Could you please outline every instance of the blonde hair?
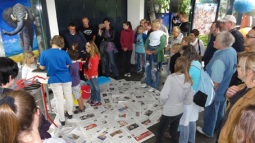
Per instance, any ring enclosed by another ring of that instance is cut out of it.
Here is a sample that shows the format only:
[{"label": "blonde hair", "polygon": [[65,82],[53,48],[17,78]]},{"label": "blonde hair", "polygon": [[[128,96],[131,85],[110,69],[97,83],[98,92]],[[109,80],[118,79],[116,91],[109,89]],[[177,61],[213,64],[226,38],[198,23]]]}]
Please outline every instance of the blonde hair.
[{"label": "blonde hair", "polygon": [[[242,63],[241,67],[240,65],[239,65],[241,69],[243,76],[242,74],[241,80],[245,80],[247,77],[247,71],[245,70],[249,69],[253,71],[254,73],[255,71],[255,52],[246,52],[242,54],[241,54],[238,59],[239,63]],[[252,82],[255,78],[255,76],[251,78]]]},{"label": "blonde hair", "polygon": [[96,54],[99,58],[100,60],[100,53],[95,43],[91,40],[92,41],[87,42],[86,47],[86,48],[90,48],[90,56],[91,58],[95,56]]},{"label": "blonde hair", "polygon": [[144,23],[146,22],[146,19],[141,19],[140,22],[141,24],[141,22]]},{"label": "blonde hair", "polygon": [[189,71],[191,63],[188,58],[182,56],[178,58],[175,63],[175,73],[183,73],[185,75],[185,79],[184,83],[189,82],[191,85],[192,87],[193,83],[193,82],[190,75],[189,76]]},{"label": "blonde hair", "polygon": [[141,25],[139,25],[137,29],[138,30],[141,28],[143,31],[144,29],[145,28]]},{"label": "blonde hair", "polygon": [[191,41],[190,37],[186,36],[187,37],[183,37],[182,40],[183,41],[188,42],[189,45]]},{"label": "blonde hair", "polygon": [[34,56],[34,53],[31,51],[28,51],[24,53],[24,57],[23,66],[26,65],[27,65],[29,68],[31,64],[30,60],[31,61],[30,59]]},{"label": "blonde hair", "polygon": [[178,54],[180,52],[181,48],[181,44],[177,43],[176,43],[172,46],[172,50],[173,48]]},{"label": "blonde hair", "polygon": [[154,26],[158,28],[160,27],[160,21],[157,19],[152,21],[152,26]]},{"label": "blonde hair", "polygon": [[172,29],[172,32],[180,33],[181,32],[179,27],[178,26],[174,26]]},{"label": "blonde hair", "polygon": [[64,38],[62,36],[56,35],[50,40],[50,45],[52,46],[54,44],[61,48],[65,47],[64,46]]}]

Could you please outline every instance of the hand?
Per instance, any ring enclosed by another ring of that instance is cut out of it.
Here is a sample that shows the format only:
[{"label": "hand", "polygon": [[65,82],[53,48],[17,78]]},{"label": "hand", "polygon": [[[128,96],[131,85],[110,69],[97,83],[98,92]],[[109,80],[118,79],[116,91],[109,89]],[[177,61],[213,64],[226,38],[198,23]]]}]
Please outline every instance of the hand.
[{"label": "hand", "polygon": [[177,19],[174,19],[173,22],[175,25],[177,23]]},{"label": "hand", "polygon": [[154,51],[152,51],[152,54],[157,53]]},{"label": "hand", "polygon": [[87,78],[88,80],[88,75],[84,75],[86,80]]},{"label": "hand", "polygon": [[127,48],[122,49],[126,52],[127,50]]},{"label": "hand", "polygon": [[236,94],[237,90],[238,92],[238,87],[236,86],[232,86],[229,88],[228,89],[226,93],[226,95],[229,99],[230,98],[235,94]]},{"label": "hand", "polygon": [[104,40],[105,39],[101,40],[104,41]]},{"label": "hand", "polygon": [[86,52],[83,52],[83,54],[86,54]]}]

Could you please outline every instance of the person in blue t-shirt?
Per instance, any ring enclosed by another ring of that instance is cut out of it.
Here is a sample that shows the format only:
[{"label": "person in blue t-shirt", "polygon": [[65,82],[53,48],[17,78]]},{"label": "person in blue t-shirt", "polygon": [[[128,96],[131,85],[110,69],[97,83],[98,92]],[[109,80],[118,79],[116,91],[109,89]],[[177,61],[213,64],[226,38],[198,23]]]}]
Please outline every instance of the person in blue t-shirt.
[{"label": "person in blue t-shirt", "polygon": [[144,67],[145,59],[145,50],[144,45],[147,38],[147,35],[143,33],[144,29],[145,28],[141,25],[138,26],[138,31],[136,32],[139,32],[135,34],[135,39],[134,43],[136,44],[135,53],[135,70],[136,74],[137,72],[142,70],[142,76],[145,72],[145,65]]},{"label": "person in blue t-shirt", "polygon": [[[61,50],[61,49],[64,45],[64,41],[63,37],[56,35],[51,39],[50,43],[52,47],[51,49],[46,50],[41,53],[39,60],[40,68],[42,69],[46,69],[47,73],[48,78],[49,76],[48,83],[50,85],[57,100],[57,111],[59,115],[61,124],[65,126],[65,116],[66,116],[70,119],[72,118],[73,102],[72,95],[72,91],[71,87],[72,83],[72,79],[69,73],[69,69],[68,68],[72,63],[72,62],[69,56],[65,51]],[[67,106],[67,111],[64,116],[64,108],[63,93],[64,95],[66,100]]]}]

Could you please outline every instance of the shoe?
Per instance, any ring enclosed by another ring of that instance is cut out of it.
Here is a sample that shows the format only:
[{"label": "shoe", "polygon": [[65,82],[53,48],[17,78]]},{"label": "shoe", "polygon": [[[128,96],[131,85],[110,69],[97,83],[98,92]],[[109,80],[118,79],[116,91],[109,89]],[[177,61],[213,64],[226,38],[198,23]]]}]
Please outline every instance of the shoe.
[{"label": "shoe", "polygon": [[152,92],[154,92],[155,89],[153,88],[151,88],[147,91]]},{"label": "shoe", "polygon": [[98,102],[97,105],[98,106],[102,105],[102,103],[100,102]]},{"label": "shoe", "polygon": [[163,68],[161,68],[160,67],[159,72],[163,71]]},{"label": "shoe", "polygon": [[91,106],[96,106],[97,104],[97,102],[96,101],[92,101],[91,104]]},{"label": "shoe", "polygon": [[74,113],[75,114],[82,113],[80,112],[85,112],[85,108],[81,109],[79,108],[75,110]]},{"label": "shoe", "polygon": [[62,126],[66,125],[65,124],[65,121],[63,121],[63,122],[59,120]]},{"label": "shoe", "polygon": [[[79,106],[76,106],[76,109],[79,109]],[[85,105],[84,107],[83,105],[83,109],[86,109]],[[89,101],[86,102],[89,103]]]},{"label": "shoe", "polygon": [[170,139],[171,137],[169,132],[165,132],[164,135],[165,137]]},{"label": "shoe", "polygon": [[114,79],[117,80],[118,80],[119,76],[114,76]]},{"label": "shoe", "polygon": [[72,115],[69,115],[68,112],[65,112],[65,116],[69,118],[70,119],[72,119]]},{"label": "shoe", "polygon": [[131,77],[131,74],[129,73],[128,72],[127,77]]},{"label": "shoe", "polygon": [[140,86],[144,88],[150,87],[146,85],[148,84],[143,84],[145,85]]},{"label": "shoe", "polygon": [[156,67],[155,69],[154,67],[153,72],[156,73],[158,69]]},{"label": "shoe", "polygon": [[141,69],[140,69],[136,72],[139,73],[143,70]]},{"label": "shoe", "polygon": [[207,135],[203,132],[201,127],[199,126],[196,127],[196,128],[198,132],[206,136],[206,137],[210,137]]},{"label": "shoe", "polygon": [[127,72],[126,74],[125,72],[124,77],[128,76]]}]

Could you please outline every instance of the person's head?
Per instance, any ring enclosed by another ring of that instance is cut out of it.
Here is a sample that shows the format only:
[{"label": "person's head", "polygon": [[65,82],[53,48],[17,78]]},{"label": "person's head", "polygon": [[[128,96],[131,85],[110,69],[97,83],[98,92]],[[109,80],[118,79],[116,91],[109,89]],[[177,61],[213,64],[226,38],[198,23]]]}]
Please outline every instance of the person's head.
[{"label": "person's head", "polygon": [[24,54],[24,55],[23,65],[27,65],[29,68],[31,64],[34,63],[34,59],[35,57],[33,52],[31,51],[26,51]]},{"label": "person's head", "polygon": [[184,12],[180,12],[179,17],[180,22],[182,23],[186,22],[186,20],[187,14]]},{"label": "person's head", "polygon": [[76,33],[76,27],[74,23],[70,23],[68,27],[69,32],[73,35]]},{"label": "person's head", "polygon": [[80,49],[79,44],[78,42],[74,42],[72,45],[72,50],[77,51],[79,51],[79,47]]},{"label": "person's head", "polygon": [[184,83],[189,82],[190,82],[192,86],[193,82],[189,74],[189,71],[191,62],[185,57],[180,57],[176,60],[175,65],[175,73],[183,73],[185,75],[185,79]]},{"label": "person's head", "polygon": [[237,119],[236,117],[236,123],[234,123],[234,126],[233,137],[232,137],[234,142],[237,143],[254,143],[255,141],[255,135],[254,137],[255,131],[255,105],[248,105],[241,111],[241,115],[240,113]]},{"label": "person's head", "polygon": [[19,69],[16,62],[11,59],[7,57],[0,57],[0,87],[10,88],[13,85],[14,81],[14,80],[17,76],[19,72]]},{"label": "person's head", "polygon": [[222,31],[227,30],[225,31],[229,31],[235,28],[236,22],[236,18],[232,15],[226,15],[221,21],[220,19],[221,24],[220,25],[220,30]]},{"label": "person's head", "polygon": [[158,20],[159,20],[160,24],[161,26],[163,22],[163,21],[160,17]]},{"label": "person's head", "polygon": [[151,30],[151,22],[150,21],[146,21],[144,24],[145,30],[149,30],[147,31]]},{"label": "person's head", "polygon": [[159,20],[155,19],[157,20],[153,20],[152,23],[152,30],[154,31],[158,31],[160,27],[160,23]]},{"label": "person's head", "polygon": [[124,22],[123,23],[123,29],[126,30],[129,28],[132,29],[132,25],[131,25],[130,21],[126,21]]},{"label": "person's head", "polygon": [[172,34],[174,38],[177,38],[179,36],[180,32],[181,32],[179,27],[178,26],[174,26],[172,29]]},{"label": "person's head", "polygon": [[39,125],[40,113],[37,107],[34,97],[27,92],[25,91],[19,90],[21,91],[16,91],[8,92],[7,94],[3,94],[0,98],[0,100],[3,104],[0,105],[0,127],[1,125],[0,132],[0,142],[4,143],[25,142],[35,142],[34,138],[36,137],[32,136],[34,132],[39,134],[38,127]]},{"label": "person's head", "polygon": [[144,25],[146,21],[146,19],[141,19],[140,21],[140,25],[144,26]]},{"label": "person's head", "polygon": [[144,30],[144,26],[140,25],[139,25],[137,29],[138,33],[141,34],[142,34]]},{"label": "person's head", "polygon": [[220,31],[220,26],[221,22],[217,21],[215,22],[213,22],[210,28],[210,33],[214,35],[215,37]]},{"label": "person's head", "polygon": [[191,36],[189,36],[192,42],[194,42],[197,38],[199,35],[199,31],[197,29],[193,29],[192,31],[191,29],[190,35]]},{"label": "person's head", "polygon": [[84,16],[82,19],[83,26],[85,27],[89,27],[89,22],[88,18]]},{"label": "person's head", "polygon": [[56,35],[50,40],[50,44],[53,48],[53,46],[57,48],[63,48],[64,46],[64,38],[62,36]]},{"label": "person's head", "polygon": [[249,47],[250,52],[251,51],[255,51],[255,27],[253,27],[246,35],[244,38],[244,45],[245,47]]},{"label": "person's head", "polygon": [[86,45],[86,50],[89,54],[90,52],[90,57],[94,57],[96,53],[96,55],[100,58],[100,53],[95,43],[91,40],[92,41],[87,42]]},{"label": "person's head", "polygon": [[181,44],[182,46],[189,45],[191,41],[190,37],[186,36],[182,38]]},{"label": "person's head", "polygon": [[238,78],[242,80],[243,81],[245,82],[243,83],[249,84],[255,80],[255,53],[253,52],[246,52],[242,54],[238,57],[238,64],[236,66],[238,74]]},{"label": "person's head", "polygon": [[68,52],[67,52],[71,60],[74,61],[78,60],[79,56],[79,53],[77,51],[73,50],[68,50]]},{"label": "person's head", "polygon": [[106,28],[109,28],[110,26],[110,19],[109,18],[105,18],[103,21],[104,24]]},{"label": "person's head", "polygon": [[185,45],[187,46],[182,46],[181,53],[181,55],[189,59],[190,62],[196,60],[200,61],[200,57],[196,51],[195,47],[192,45]]},{"label": "person's head", "polygon": [[217,36],[214,42],[214,48],[216,48],[218,50],[222,50],[226,48],[230,48],[233,44],[235,42],[235,38],[234,37],[231,33],[227,31],[222,31],[224,32],[220,32]]},{"label": "person's head", "polygon": [[181,44],[177,43],[173,45],[172,48],[172,52],[175,53],[179,53],[181,49]]}]

